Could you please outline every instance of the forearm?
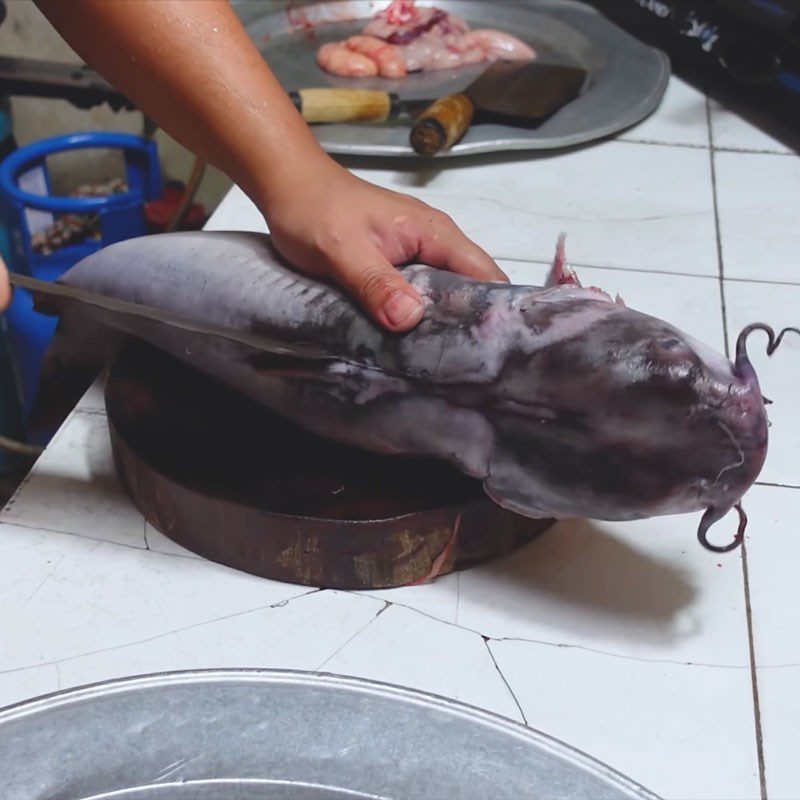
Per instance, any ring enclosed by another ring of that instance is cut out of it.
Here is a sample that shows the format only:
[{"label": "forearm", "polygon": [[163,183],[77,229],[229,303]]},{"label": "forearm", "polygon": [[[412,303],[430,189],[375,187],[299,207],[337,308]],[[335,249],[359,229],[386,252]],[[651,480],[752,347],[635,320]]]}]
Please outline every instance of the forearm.
[{"label": "forearm", "polygon": [[36,0],[38,6],[79,55],[138,105],[140,109],[186,147],[228,174],[267,214],[272,198],[298,178],[297,171],[318,170],[330,163],[242,26],[226,0]]}]

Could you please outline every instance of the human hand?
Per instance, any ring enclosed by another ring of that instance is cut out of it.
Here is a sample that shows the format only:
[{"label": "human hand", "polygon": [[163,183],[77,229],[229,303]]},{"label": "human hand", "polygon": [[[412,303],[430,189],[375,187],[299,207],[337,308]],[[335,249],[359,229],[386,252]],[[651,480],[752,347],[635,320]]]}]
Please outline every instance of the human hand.
[{"label": "human hand", "polygon": [[356,177],[332,161],[315,164],[300,180],[294,180],[290,188],[272,193],[269,202],[262,205],[275,246],[294,267],[308,274],[331,279],[345,288],[379,324],[395,332],[409,331],[421,321],[424,310],[421,298],[394,266],[414,261],[445,269],[483,281],[507,281],[507,277],[484,251],[466,237],[449,217],[412,197],[375,186]]}]

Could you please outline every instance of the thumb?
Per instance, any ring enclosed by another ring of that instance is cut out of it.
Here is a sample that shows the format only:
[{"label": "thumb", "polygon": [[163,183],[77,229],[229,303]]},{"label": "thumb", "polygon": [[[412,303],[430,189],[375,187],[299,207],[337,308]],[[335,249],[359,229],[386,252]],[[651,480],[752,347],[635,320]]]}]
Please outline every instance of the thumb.
[{"label": "thumb", "polygon": [[392,331],[403,332],[414,328],[423,317],[424,307],[421,297],[377,247],[368,247],[362,252],[338,258],[331,264],[331,276],[351,294],[358,299],[367,312],[382,326]]}]

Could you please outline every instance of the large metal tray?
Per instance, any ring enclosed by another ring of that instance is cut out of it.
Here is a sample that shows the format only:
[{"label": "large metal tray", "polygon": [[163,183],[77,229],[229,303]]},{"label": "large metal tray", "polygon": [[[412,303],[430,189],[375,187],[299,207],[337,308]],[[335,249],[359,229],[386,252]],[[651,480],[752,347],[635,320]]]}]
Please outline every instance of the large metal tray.
[{"label": "large metal tray", "polygon": [[656,800],[655,796],[602,764],[546,736],[509,720],[445,699],[387,685],[330,675],[264,670],[219,670],[166,674],[115,681],[52,695],[0,711],[0,797],[22,800],[330,800],[380,799],[515,800]]},{"label": "large metal tray", "polygon": [[[664,54],[639,42],[587,5],[571,0],[435,0],[435,5],[464,17],[473,27],[491,27],[512,33],[534,46],[543,61],[575,63],[590,73],[583,94],[536,128],[514,127],[498,124],[476,124],[453,149],[436,158],[511,150],[566,148],[607,137],[640,122],[657,108],[665,91],[670,71],[668,58]],[[356,86],[396,92],[404,99],[431,99],[464,89],[482,71],[482,65],[410,76],[402,80],[376,78],[345,79],[327,74],[316,65],[315,55],[322,43],[342,39],[359,31],[367,20],[389,0],[333,0],[311,3],[264,2],[260,0],[233,0],[237,13],[285,89],[289,90],[319,86]],[[345,124],[312,126],[320,143],[329,153],[376,156],[417,156],[408,144],[410,120],[383,125]]]}]

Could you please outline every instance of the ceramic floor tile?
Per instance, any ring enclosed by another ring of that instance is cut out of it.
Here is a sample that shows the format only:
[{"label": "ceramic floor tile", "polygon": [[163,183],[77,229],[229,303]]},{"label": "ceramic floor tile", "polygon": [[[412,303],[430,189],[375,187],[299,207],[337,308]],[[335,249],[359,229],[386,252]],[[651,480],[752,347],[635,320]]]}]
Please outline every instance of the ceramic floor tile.
[{"label": "ceramic floor tile", "polygon": [[197,559],[177,558],[144,550],[5,524],[0,527],[0,562],[4,567],[4,578],[0,585],[0,643],[0,673],[154,639],[197,624],[231,617],[278,603],[304,592],[300,587],[264,580]]},{"label": "ceramic floor tile", "polygon": [[[800,395],[800,335],[790,333],[786,335],[779,349],[770,357],[766,355],[766,334],[755,331],[748,340],[748,355],[756,371],[763,394],[773,402],[767,409],[771,423],[769,448],[766,464],[758,480],[800,486],[800,425],[798,425],[797,400]],[[734,353],[736,337],[749,323],[765,322],[777,331],[786,326],[800,327],[800,286],[771,285],[726,281],[725,292],[730,349]]]},{"label": "ceramic floor tile", "polygon": [[407,166],[404,171],[359,168],[358,176],[390,188],[415,195],[452,216],[458,225],[495,258],[550,261],[558,233],[568,231],[572,258],[576,263],[716,275],[717,259],[709,154],[701,149],[610,142],[555,157],[524,157],[497,162],[472,161],[424,170]]},{"label": "ceramic floor tile", "polygon": [[797,744],[800,740],[800,664],[785,669],[758,669],[758,683],[767,792],[768,800],[796,800],[800,795],[800,778],[797,767]]},{"label": "ceramic floor tile", "polygon": [[702,550],[694,537],[700,515],[684,515],[624,523],[564,521],[518,552],[496,562],[464,572],[460,578],[459,624],[491,638],[523,639],[591,649],[640,659],[739,666],[749,665],[749,657],[740,553],[719,556]]},{"label": "ceramic floor tile", "polygon": [[26,701],[36,697],[52,693],[62,688],[58,669],[56,665],[49,664],[44,666],[5,674],[0,673],[0,709],[10,705]]},{"label": "ceramic floor tile", "polygon": [[11,500],[2,515],[1,520],[31,527],[54,530],[144,548],[144,521],[118,482],[114,470],[107,423],[105,415],[79,412],[73,414],[59,431],[16,496]]},{"label": "ceramic floor tile", "polygon": [[800,284],[800,265],[797,258],[800,236],[796,210],[800,194],[800,159],[766,154],[718,152],[714,156],[724,274],[729,278],[790,282]]},{"label": "ceramic floor tile", "polygon": [[620,659],[579,650],[512,642],[490,642],[498,664],[518,700],[529,725],[574,746],[626,774],[666,800],[755,800],[760,797],[750,669],[720,669]]},{"label": "ceramic floor tile", "polygon": [[502,678],[498,673],[482,638],[476,634],[431,619],[403,608],[391,605],[338,652],[318,665],[318,671],[359,677],[381,681],[429,692],[454,699],[521,721],[520,713]]},{"label": "ceramic floor tile", "polygon": [[711,118],[711,128],[714,147],[722,149],[771,152],[773,153],[790,154],[793,150],[738,114],[726,108],[717,102],[712,100],[710,104]]},{"label": "ceramic floor tile", "polygon": [[308,593],[286,603],[223,620],[199,625],[146,642],[64,661],[59,666],[62,685],[68,687],[121,677],[173,670],[221,668],[258,668],[312,670],[371,622],[383,605],[380,601],[334,591]]},{"label": "ceramic floor tile", "polygon": [[381,600],[408,606],[443,621],[455,624],[458,620],[458,585],[460,578],[459,573],[452,573],[425,584],[382,590],[372,590],[359,593]]},{"label": "ceramic floor tile", "polygon": [[672,77],[661,105],[654,114],[621,136],[621,140],[652,142],[663,144],[672,144],[707,147],[709,142],[706,100],[703,94],[679,78]]},{"label": "ceramic floor tile", "polygon": [[756,486],[744,497],[744,505],[749,518],[747,541],[749,584],[753,626],[753,639],[756,664],[761,667],[782,667],[788,664],[800,664],[800,584],[797,579],[797,565],[800,561],[800,489],[790,489],[778,487]]},{"label": "ceramic floor tile", "polygon": [[160,532],[149,523],[145,523],[145,538],[147,547],[151,550],[156,552],[193,558],[202,559],[203,557],[181,546]]},{"label": "ceramic floor tile", "polygon": [[[668,275],[624,270],[574,267],[584,286],[595,285],[607,291],[613,298],[618,293],[630,308],[667,321],[692,336],[722,352],[724,348],[723,324],[718,283],[717,279]],[[502,261],[499,264],[513,282],[521,284],[541,285],[547,275],[548,265],[522,262]],[[570,239],[567,243],[568,257],[572,257]]]}]

